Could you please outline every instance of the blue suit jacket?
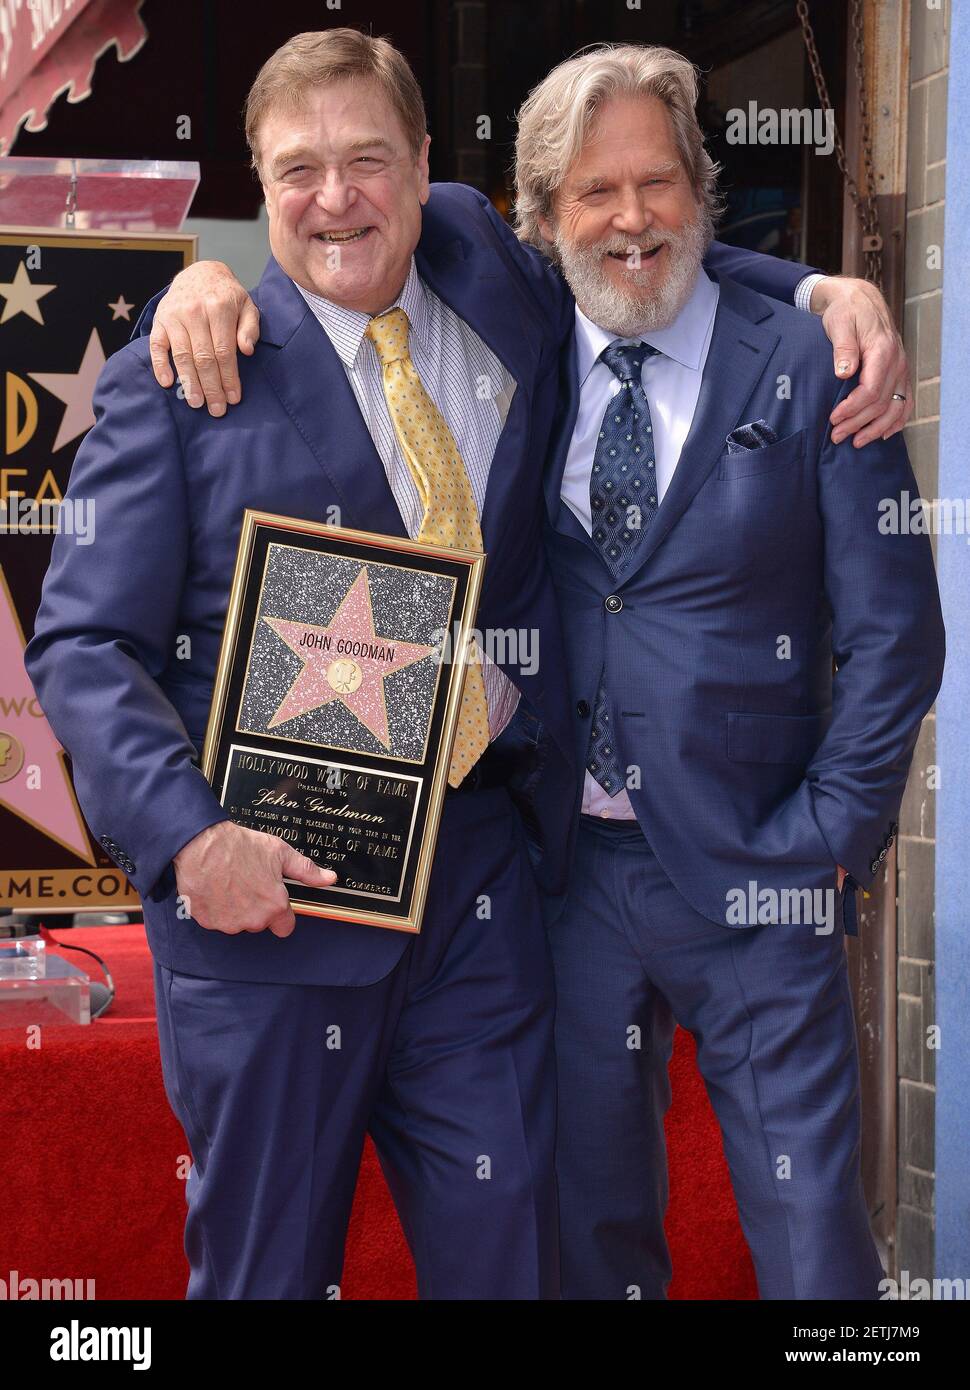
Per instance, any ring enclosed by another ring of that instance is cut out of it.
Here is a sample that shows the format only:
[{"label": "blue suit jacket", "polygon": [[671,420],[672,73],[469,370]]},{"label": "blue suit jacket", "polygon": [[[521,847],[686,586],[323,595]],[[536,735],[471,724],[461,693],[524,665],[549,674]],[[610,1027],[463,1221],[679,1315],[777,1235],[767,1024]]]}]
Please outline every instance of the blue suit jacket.
[{"label": "blue suit jacket", "polygon": [[[399,536],[405,528],[339,358],[300,294],[271,258],[255,296],[261,315],[261,337],[254,356],[240,361],[244,400],[220,420],[194,409],[154,383],[146,338],[140,335],[107,362],[94,395],[96,423],[78,450],[67,494],[95,499],[96,544],[79,548],[65,535],[56,539],[26,664],[46,715],[71,757],[79,801],[95,836],[128,874],[145,903],[149,941],[158,960],[173,969],[216,978],[362,984],[381,978],[398,959],[408,938],[400,933],[300,917],[294,935],[282,942],[269,933],[224,937],[177,916],[172,858],[186,842],[225,815],[198,768],[243,511],[247,507],[321,520],[337,505],[344,525]],[[506,666],[542,723],[544,750],[528,807],[540,835],[539,882],[551,894],[563,887],[576,788],[571,707],[555,598],[543,549],[542,469],[557,408],[560,347],[572,328],[572,302],[559,276],[540,255],[523,248],[485,198],[461,185],[436,185],[425,211],[416,264],[422,277],[494,350],[518,384],[493,462],[481,522],[488,558],[477,626],[538,630],[540,663],[534,674]],[[722,255],[747,264],[758,284],[790,298],[805,267],[724,250]],[[151,305],[135,332],[146,334]],[[188,638],[190,660],[176,654]]]},{"label": "blue suit jacket", "polygon": [[[831,347],[816,318],[764,298],[722,275],[720,290],[714,330],[694,419],[671,483],[622,583],[613,580],[598,550],[559,494],[579,396],[574,342],[563,352],[560,414],[546,478],[549,550],[560,600],[572,687],[576,761],[586,759],[592,707],[605,660],[621,766],[640,769],[627,782],[637,818],[667,874],[695,910],[724,925],[731,890],[831,888],[837,862],[861,885],[869,885],[888,851],[918,729],[939,688],[945,637],[928,536],[881,533],[879,501],[918,493],[901,434],[856,451],[850,440],[834,447],[827,420],[835,404],[857,384],[833,379]],[[778,441],[751,451],[728,453],[725,438],[737,425],[767,420]]]}]

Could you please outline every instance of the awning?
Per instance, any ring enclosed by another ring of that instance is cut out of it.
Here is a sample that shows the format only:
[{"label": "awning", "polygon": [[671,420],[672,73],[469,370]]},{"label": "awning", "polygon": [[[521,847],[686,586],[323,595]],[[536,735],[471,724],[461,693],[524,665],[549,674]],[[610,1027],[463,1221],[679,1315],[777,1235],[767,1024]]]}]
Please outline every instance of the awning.
[{"label": "awning", "polygon": [[120,62],[129,60],[147,39],[147,31],[138,13],[143,0],[0,0],[0,155],[8,154],[21,127],[38,132],[46,127],[48,108],[65,91],[69,102],[76,103],[90,95],[93,71],[98,58],[113,44]]}]

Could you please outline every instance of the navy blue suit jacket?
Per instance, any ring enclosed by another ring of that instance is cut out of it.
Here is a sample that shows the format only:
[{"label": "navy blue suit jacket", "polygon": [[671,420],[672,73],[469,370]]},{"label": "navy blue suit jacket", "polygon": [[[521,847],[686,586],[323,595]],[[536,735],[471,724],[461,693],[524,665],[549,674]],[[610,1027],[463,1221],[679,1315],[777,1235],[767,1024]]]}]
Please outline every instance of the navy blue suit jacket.
[{"label": "navy blue suit jacket", "polygon": [[[882,534],[880,500],[919,495],[901,433],[857,451],[850,440],[833,446],[828,421],[831,410],[857,383],[833,377],[832,350],[818,320],[716,275],[721,293],[694,420],[669,487],[622,583],[616,583],[592,541],[559,494],[579,396],[574,342],[563,352],[560,413],[546,477],[547,539],[561,608],[572,688],[576,761],[586,758],[593,701],[606,660],[616,739],[637,819],[669,877],[696,911],[727,926],[728,893],[754,882],[775,892],[832,888],[837,862],[863,887],[872,882],[896,833],[895,822],[919,726],[935,697],[942,676],[944,633],[929,537],[921,534]],[[729,431],[761,418],[773,428],[777,442],[737,454],[726,450]]]},{"label": "navy blue suit jacket", "polygon": [[[134,340],[106,363],[94,397],[96,423],[78,450],[67,494],[95,500],[96,542],[84,548],[58,536],[26,661],[42,706],[71,759],[79,800],[93,833],[126,871],[145,903],[150,944],[159,962],[173,969],[216,978],[362,984],[381,978],[399,957],[408,939],[400,933],[299,917],[295,933],[283,942],[268,933],[222,936],[178,916],[171,859],[185,843],[225,815],[198,768],[243,511],[246,507],[321,520],[337,505],[343,525],[395,535],[405,531],[387,479],[338,357],[300,294],[271,258],[255,296],[261,315],[261,337],[253,357],[240,360],[243,400],[221,420],[195,410],[154,382],[146,337],[153,305],[142,315]],[[528,807],[540,833],[539,882],[549,894],[562,889],[575,799],[574,725],[555,598],[543,547],[542,467],[557,411],[560,348],[572,329],[572,301],[559,276],[539,254],[523,248],[484,197],[461,185],[435,185],[426,209],[416,258],[420,275],[494,350],[518,384],[491,469],[481,524],[488,561],[477,626],[534,629],[540,634],[537,672],[505,667],[542,721],[544,753]],[[716,248],[711,259],[746,265],[758,285],[790,299],[805,267]],[[191,658],[176,654],[188,638]]]}]

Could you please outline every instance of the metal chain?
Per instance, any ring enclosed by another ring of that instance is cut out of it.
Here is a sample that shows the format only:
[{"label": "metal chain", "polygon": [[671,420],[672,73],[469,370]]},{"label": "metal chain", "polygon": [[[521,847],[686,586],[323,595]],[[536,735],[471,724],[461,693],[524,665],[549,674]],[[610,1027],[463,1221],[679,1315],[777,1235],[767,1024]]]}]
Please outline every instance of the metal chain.
[{"label": "metal chain", "polygon": [[796,0],[796,8],[814,81],[823,110],[832,112],[836,158],[861,228],[866,280],[882,289],[882,242],[876,204],[874,163],[868,102],[866,93],[863,6],[863,0],[852,0],[852,24],[860,129],[860,139],[865,175],[866,193],[861,195],[856,181],[848,169],[843,143],[835,121],[834,112],[822,70],[809,13],[807,0]]}]

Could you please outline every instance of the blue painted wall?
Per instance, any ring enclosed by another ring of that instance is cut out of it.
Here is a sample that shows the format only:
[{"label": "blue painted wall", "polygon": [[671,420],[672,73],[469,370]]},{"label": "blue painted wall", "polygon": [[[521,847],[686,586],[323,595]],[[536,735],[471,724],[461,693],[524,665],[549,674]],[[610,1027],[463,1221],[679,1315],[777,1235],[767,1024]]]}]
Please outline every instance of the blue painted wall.
[{"label": "blue painted wall", "polygon": [[[937,1021],[941,1030],[937,1075],[936,1148],[936,1276],[970,1280],[970,538],[969,534],[938,537],[939,572],[948,639],[947,668],[937,706],[940,783],[937,795],[936,924]],[[951,40],[949,63],[945,229],[944,234],[939,497],[966,500],[970,510],[970,292],[970,82],[970,3],[950,6]]]}]

